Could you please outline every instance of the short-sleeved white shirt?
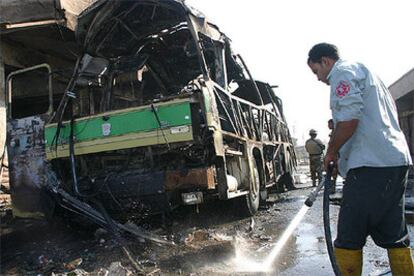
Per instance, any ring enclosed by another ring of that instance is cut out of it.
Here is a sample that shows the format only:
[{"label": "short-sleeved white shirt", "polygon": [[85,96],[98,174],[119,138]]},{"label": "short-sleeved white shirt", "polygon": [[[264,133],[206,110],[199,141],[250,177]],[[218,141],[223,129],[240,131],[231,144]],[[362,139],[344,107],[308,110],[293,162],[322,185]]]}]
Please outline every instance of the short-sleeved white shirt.
[{"label": "short-sleeved white shirt", "polygon": [[411,164],[411,158],[405,137],[399,126],[397,113],[395,104],[388,90],[379,78],[371,73],[363,64],[357,63],[353,63],[342,60],[338,60],[329,73],[328,78],[331,87],[330,104],[332,115],[335,125],[341,121],[349,121],[353,119],[359,119],[358,126],[352,137],[342,146],[339,153],[340,157],[338,164],[339,172],[343,177],[351,169],[365,166],[370,167],[385,167],[402,166]]}]

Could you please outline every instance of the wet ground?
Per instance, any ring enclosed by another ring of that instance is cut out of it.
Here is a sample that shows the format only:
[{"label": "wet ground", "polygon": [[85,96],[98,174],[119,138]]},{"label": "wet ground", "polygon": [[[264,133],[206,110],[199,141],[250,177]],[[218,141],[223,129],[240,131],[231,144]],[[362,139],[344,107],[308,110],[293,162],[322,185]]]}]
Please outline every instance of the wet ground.
[{"label": "wet ground", "polygon": [[[130,252],[147,275],[333,275],[326,248],[322,219],[322,196],[318,197],[314,205],[305,215],[275,260],[271,262],[269,271],[263,273],[263,263],[289,224],[301,208],[306,197],[312,189],[308,183],[299,185],[300,189],[285,193],[280,196],[272,196],[266,208],[261,210],[252,218],[239,218],[229,206],[222,202],[203,205],[197,211],[195,206],[174,210],[173,238],[175,245],[161,245],[137,240],[130,237],[125,237]],[[1,275],[131,275],[133,269],[130,262],[113,238],[106,231],[76,226],[63,220],[52,223],[42,221],[14,220],[3,214],[1,225]],[[364,268],[363,275],[390,275],[385,250],[377,248],[370,238],[364,251]],[[331,205],[332,235],[335,236],[338,205]],[[163,235],[165,231],[157,227],[156,218],[148,226],[154,234]],[[410,236],[414,230],[410,224]]]}]

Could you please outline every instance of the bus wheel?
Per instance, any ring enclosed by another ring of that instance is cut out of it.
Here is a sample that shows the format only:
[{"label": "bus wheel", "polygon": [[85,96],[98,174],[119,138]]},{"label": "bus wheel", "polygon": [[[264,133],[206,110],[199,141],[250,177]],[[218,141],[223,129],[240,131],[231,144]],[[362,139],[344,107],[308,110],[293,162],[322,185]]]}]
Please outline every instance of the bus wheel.
[{"label": "bus wheel", "polygon": [[236,211],[241,213],[242,216],[252,216],[257,212],[259,208],[260,198],[260,185],[261,181],[259,172],[257,164],[257,161],[254,162],[253,173],[254,173],[253,177],[253,181],[251,181],[249,189],[249,193],[235,200],[236,204]]}]

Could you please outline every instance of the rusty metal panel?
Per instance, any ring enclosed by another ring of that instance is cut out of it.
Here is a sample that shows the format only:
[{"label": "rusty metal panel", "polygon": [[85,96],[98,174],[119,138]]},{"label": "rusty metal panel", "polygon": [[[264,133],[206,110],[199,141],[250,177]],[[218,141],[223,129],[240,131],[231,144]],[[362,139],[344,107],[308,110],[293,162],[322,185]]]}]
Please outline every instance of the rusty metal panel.
[{"label": "rusty metal panel", "polygon": [[44,148],[44,124],[46,115],[41,115],[15,120],[8,121],[8,144],[9,166],[10,189],[11,193],[14,216],[25,217],[40,217],[44,215],[45,202],[43,200],[45,186],[48,182],[48,177],[45,151]]},{"label": "rusty metal panel", "polygon": [[190,188],[211,189],[215,188],[214,174],[214,170],[211,166],[206,168],[200,168],[187,170],[185,174],[181,171],[168,171],[166,174],[166,178],[165,187],[167,191]]}]

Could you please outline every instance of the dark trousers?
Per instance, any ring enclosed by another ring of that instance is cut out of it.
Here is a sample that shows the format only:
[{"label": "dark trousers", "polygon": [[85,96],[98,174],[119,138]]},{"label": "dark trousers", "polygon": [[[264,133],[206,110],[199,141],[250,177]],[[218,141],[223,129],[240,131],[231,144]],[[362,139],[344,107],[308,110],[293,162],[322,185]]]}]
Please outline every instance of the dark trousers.
[{"label": "dark trousers", "polygon": [[348,249],[362,249],[366,242],[367,237],[369,234],[377,245],[384,248],[391,248],[408,247],[410,242],[404,215],[405,208],[404,198],[405,190],[407,185],[408,167],[404,166],[401,167],[387,167],[383,168],[363,167],[350,170],[346,176],[346,182],[343,189],[343,197],[338,222],[338,232],[334,247]]}]

